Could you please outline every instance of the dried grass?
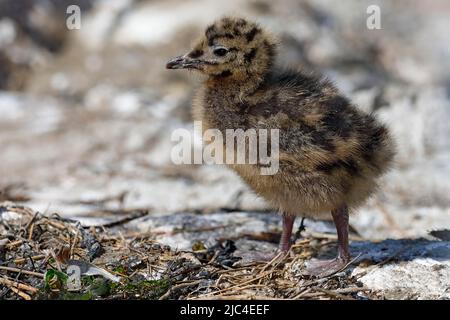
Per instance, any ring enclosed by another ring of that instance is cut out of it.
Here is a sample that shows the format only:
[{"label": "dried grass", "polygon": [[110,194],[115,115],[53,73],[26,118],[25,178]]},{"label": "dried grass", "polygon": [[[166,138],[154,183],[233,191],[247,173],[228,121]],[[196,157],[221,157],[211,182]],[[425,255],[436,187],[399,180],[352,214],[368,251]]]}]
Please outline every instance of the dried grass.
[{"label": "dried grass", "polygon": [[[114,230],[107,227],[97,228],[84,228],[77,222],[63,219],[56,215],[48,217],[28,208],[9,203],[2,203],[0,207],[0,213],[5,212],[16,214],[18,219],[0,220],[0,243],[7,243],[0,247],[0,288],[0,299],[49,299],[82,298],[72,293],[68,294],[64,287],[46,289],[45,274],[50,269],[65,271],[67,260],[71,259],[88,261],[122,278],[121,284],[111,284],[107,294],[94,297],[98,299],[186,299],[230,300],[303,299],[378,299],[377,294],[365,288],[354,278],[343,272],[321,279],[311,278],[303,274],[304,262],[317,252],[333,244],[328,237],[321,235],[297,241],[289,255],[279,255],[268,263],[252,263],[232,267],[222,264],[220,259],[231,254],[222,252],[223,246],[197,251],[174,251],[155,242],[152,234],[127,233],[116,226]],[[84,286],[80,289],[80,293],[87,293],[92,283]]]}]

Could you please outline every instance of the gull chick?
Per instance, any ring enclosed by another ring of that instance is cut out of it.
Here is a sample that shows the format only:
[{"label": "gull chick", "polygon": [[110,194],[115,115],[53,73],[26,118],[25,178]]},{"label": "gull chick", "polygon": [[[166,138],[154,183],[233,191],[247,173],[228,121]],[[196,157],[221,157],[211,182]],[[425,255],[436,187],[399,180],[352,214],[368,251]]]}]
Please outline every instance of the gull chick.
[{"label": "gull chick", "polygon": [[307,266],[307,272],[312,275],[325,276],[342,269],[350,260],[348,243],[349,211],[354,212],[377,188],[377,178],[389,169],[394,155],[394,145],[388,130],[373,115],[362,112],[340,93],[332,83],[321,76],[300,71],[279,69],[274,64],[278,43],[272,35],[257,24],[242,18],[224,17],[207,27],[206,31],[189,52],[171,60],[165,65],[169,69],[193,69],[207,76],[193,101],[193,113],[196,120],[202,120],[203,129],[219,129],[224,135],[226,129],[279,129],[279,171],[273,175],[260,175],[261,164],[229,165],[252,189],[282,214],[282,233],[279,250],[288,252],[295,216],[334,220],[338,238],[338,253],[335,259],[324,261],[320,260],[310,261]]}]

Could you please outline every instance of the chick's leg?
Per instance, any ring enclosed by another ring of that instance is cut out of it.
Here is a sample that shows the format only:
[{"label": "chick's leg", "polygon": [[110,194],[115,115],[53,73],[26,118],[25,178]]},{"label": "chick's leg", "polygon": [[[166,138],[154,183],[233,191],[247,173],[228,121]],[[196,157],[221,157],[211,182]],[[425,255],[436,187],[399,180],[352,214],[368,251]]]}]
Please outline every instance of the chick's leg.
[{"label": "chick's leg", "polygon": [[320,261],[322,260],[313,260],[307,263],[307,274],[317,276],[327,276],[339,271],[345,267],[350,260],[350,257],[348,241],[349,219],[348,209],[347,206],[343,206],[338,209],[332,211],[332,216],[336,227],[338,239],[338,254],[336,258],[332,260]]},{"label": "chick's leg", "polygon": [[291,241],[292,231],[295,220],[295,216],[294,216],[283,214],[282,227],[282,233],[279,245],[279,251],[285,252],[289,251],[289,250],[291,246]]},{"label": "chick's leg", "polygon": [[246,257],[254,261],[266,262],[270,261],[276,257],[281,253],[285,254],[290,250],[291,244],[291,239],[294,221],[295,221],[295,216],[287,215],[283,214],[282,223],[282,232],[278,248],[275,252],[264,253],[254,252]]},{"label": "chick's leg", "polygon": [[349,245],[348,237],[349,229],[349,215],[347,206],[345,206],[333,211],[332,212],[333,219],[336,227],[338,239],[338,257],[336,258],[343,260],[346,264],[350,260]]}]

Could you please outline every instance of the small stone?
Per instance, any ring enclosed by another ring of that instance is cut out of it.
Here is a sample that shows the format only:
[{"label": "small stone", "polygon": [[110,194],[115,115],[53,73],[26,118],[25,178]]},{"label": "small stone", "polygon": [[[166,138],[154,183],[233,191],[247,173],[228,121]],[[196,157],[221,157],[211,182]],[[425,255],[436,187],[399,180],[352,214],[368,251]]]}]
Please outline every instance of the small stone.
[{"label": "small stone", "polygon": [[234,261],[230,259],[225,259],[227,260],[222,260],[220,264],[228,267],[232,267],[235,261]]}]

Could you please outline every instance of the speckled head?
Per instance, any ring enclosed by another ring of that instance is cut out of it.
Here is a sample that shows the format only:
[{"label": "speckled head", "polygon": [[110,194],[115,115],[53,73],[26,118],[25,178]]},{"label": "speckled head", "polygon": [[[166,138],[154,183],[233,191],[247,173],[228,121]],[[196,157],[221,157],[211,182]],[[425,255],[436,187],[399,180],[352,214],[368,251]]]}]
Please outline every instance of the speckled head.
[{"label": "speckled head", "polygon": [[168,62],[166,66],[169,69],[193,69],[198,70],[211,77],[231,78],[244,80],[254,76],[261,76],[266,73],[273,63],[276,52],[276,41],[274,37],[264,30],[257,24],[241,18],[224,17],[207,27],[204,35],[194,44],[193,49],[184,55],[173,59]]}]

